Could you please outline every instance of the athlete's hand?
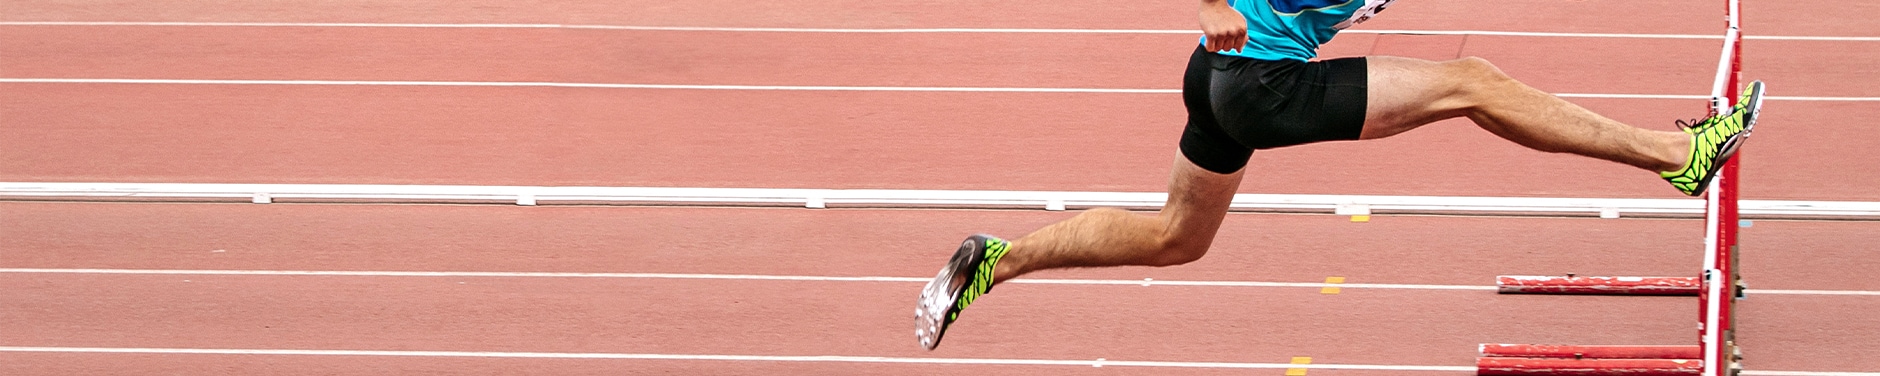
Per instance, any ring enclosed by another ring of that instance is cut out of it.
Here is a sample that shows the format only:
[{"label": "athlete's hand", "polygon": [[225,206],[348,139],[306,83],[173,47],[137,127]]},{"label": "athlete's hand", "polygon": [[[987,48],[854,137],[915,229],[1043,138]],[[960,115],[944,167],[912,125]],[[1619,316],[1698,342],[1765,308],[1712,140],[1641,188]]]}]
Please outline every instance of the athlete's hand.
[{"label": "athlete's hand", "polygon": [[1246,33],[1247,29],[1246,20],[1238,11],[1233,8],[1224,0],[1203,0],[1200,10],[1200,25],[1207,41],[1206,50],[1212,52],[1238,50],[1247,43],[1248,39]]}]

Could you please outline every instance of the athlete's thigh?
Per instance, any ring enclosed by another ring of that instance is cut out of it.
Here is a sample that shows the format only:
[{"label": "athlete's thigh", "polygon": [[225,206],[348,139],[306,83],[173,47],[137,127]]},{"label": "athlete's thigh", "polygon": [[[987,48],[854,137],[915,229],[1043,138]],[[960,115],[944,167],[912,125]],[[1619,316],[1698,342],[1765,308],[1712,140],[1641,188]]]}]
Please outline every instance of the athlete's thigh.
[{"label": "athlete's thigh", "polygon": [[1361,139],[1372,139],[1390,136],[1436,121],[1464,115],[1468,102],[1462,97],[1460,83],[1467,71],[1463,66],[1475,63],[1478,58],[1441,62],[1390,56],[1367,56],[1367,107]]},{"label": "athlete's thigh", "polygon": [[1159,215],[1172,233],[1171,239],[1184,243],[1177,246],[1198,246],[1204,249],[1210,244],[1227,212],[1245,172],[1245,168],[1226,174],[1216,173],[1197,166],[1178,152],[1172,168],[1167,202]]}]

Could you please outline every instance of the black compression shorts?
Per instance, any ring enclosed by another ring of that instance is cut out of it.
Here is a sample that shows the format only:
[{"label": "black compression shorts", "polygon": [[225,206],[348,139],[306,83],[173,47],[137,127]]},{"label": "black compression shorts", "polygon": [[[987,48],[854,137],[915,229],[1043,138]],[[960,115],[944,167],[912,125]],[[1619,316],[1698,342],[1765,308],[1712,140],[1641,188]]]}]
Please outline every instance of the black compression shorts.
[{"label": "black compression shorts", "polygon": [[1253,150],[1275,148],[1324,141],[1358,139],[1362,130],[1367,98],[1367,67],[1365,58],[1344,58],[1310,62],[1290,60],[1271,61],[1216,54],[1199,47],[1191,57],[1184,79],[1183,97],[1190,118],[1179,145],[1183,155],[1199,167],[1222,174],[1238,171],[1246,165]]}]

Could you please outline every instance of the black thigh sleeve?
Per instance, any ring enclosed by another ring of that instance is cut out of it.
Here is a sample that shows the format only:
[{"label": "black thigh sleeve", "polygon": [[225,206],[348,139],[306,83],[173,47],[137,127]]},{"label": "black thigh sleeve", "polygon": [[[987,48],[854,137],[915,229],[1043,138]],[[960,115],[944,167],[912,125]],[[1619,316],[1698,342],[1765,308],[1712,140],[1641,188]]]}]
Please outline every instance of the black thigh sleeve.
[{"label": "black thigh sleeve", "polygon": [[1361,135],[1368,97],[1367,89],[1368,67],[1365,58],[1344,58],[1310,62],[1291,60],[1268,61],[1210,53],[1198,46],[1189,63],[1184,79],[1183,96],[1189,117],[1180,145],[1184,156],[1201,168],[1220,173],[1230,173],[1244,168],[1253,150],[1274,148],[1326,141],[1358,139]]},{"label": "black thigh sleeve", "polygon": [[1182,95],[1189,118],[1179,144],[1183,156],[1199,167],[1217,173],[1226,174],[1238,171],[1247,164],[1253,149],[1242,144],[1227,134],[1215,118],[1209,96],[1212,72],[1211,57],[1216,55],[1199,46],[1191,56],[1184,78]]}]

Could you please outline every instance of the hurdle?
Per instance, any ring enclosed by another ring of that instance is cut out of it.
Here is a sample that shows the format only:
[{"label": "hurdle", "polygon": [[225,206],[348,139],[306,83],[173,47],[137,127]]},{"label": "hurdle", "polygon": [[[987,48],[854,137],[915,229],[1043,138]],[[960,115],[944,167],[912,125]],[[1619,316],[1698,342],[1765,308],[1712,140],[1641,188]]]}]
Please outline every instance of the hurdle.
[{"label": "hurdle", "polygon": [[[1744,297],[1744,285],[1737,269],[1739,217],[1738,208],[1738,169],[1744,153],[1739,149],[1734,157],[1724,165],[1706,193],[1706,231],[1703,269],[1698,277],[1655,277],[1499,276],[1497,282],[1501,294],[1572,294],[1697,296],[1699,305],[1698,340],[1696,345],[1650,346],[1583,346],[1561,345],[1484,344],[1478,348],[1477,375],[1678,375],[1735,376],[1741,372],[1741,351],[1734,342],[1734,301]],[[1709,105],[1715,113],[1728,115],[1739,92],[1741,61],[1740,0],[1725,0],[1726,34]]]}]

